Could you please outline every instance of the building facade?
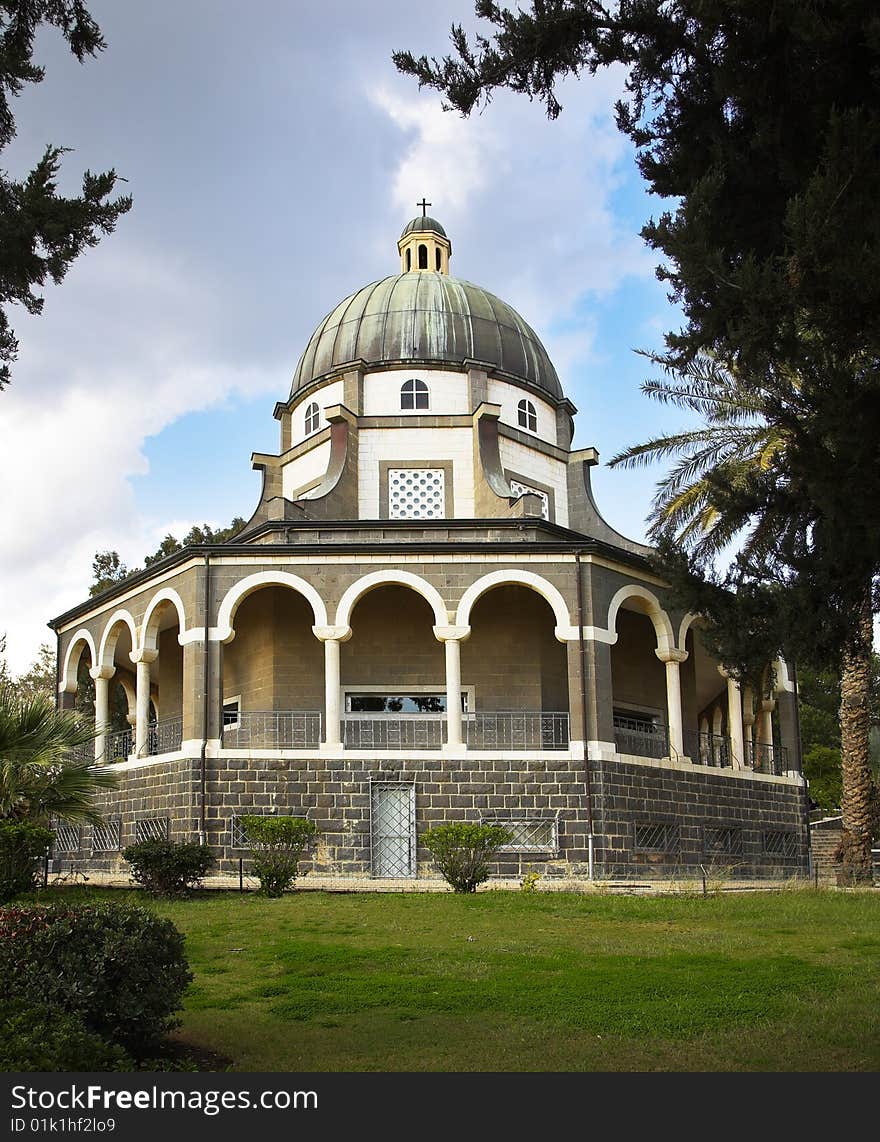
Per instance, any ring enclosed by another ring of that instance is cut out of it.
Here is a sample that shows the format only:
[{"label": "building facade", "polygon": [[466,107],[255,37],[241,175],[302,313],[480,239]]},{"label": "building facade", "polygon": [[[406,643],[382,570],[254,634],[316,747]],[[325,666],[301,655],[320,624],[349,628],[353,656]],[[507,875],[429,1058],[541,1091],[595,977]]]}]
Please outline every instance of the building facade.
[{"label": "building facade", "polygon": [[800,771],[795,690],[784,662],[774,664],[772,697],[744,693],[703,647],[699,617],[677,611],[647,560],[649,549],[617,533],[598,513],[589,483],[596,449],[572,450],[574,409],[538,336],[512,308],[488,291],[449,275],[452,246],[441,224],[424,215],[410,221],[398,241],[399,272],[350,294],[319,324],[299,362],[288,399],[276,405],[280,452],[253,456],[264,483],[255,513],[233,541],[172,554],[56,619],[60,701],[72,706],[86,669],[94,683],[96,721],[106,727],[112,701],[127,705],[129,729],[99,736],[95,756],[120,772],[120,789],[104,796],[102,826],[59,829],[55,858],[82,868],[118,870],[122,846],[147,837],[199,838],[218,854],[221,870],[234,871],[247,850],[239,819],[254,812],[309,816],[319,829],[307,863],[313,877],[395,880],[435,876],[418,838],[427,827],[452,820],[500,822],[514,833],[493,871],[515,877],[530,869],[558,878],[646,877],[720,864],[746,877],[804,872],[808,856],[806,785]]}]

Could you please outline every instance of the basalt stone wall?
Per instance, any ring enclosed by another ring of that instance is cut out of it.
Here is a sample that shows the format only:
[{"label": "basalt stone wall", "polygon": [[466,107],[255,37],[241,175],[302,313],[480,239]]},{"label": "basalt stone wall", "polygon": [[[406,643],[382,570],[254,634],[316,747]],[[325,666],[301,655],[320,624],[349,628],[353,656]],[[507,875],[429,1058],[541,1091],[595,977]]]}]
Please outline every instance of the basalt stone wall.
[{"label": "basalt stone wall", "polygon": [[[427,828],[451,821],[551,819],[556,825],[557,849],[509,852],[491,868],[494,876],[516,876],[533,866],[547,876],[573,875],[586,869],[587,835],[582,764],[563,757],[526,761],[472,759],[436,759],[378,760],[363,758],[294,760],[252,757],[211,762],[207,803],[208,841],[221,857],[219,871],[237,873],[239,857],[247,858],[247,849],[236,845],[235,816],[254,812],[309,816],[318,826],[316,841],[300,869],[324,876],[370,876],[372,871],[372,787],[374,783],[399,783],[413,787],[417,836]],[[417,847],[418,876],[436,877],[429,852]]]},{"label": "basalt stone wall", "polygon": [[592,786],[596,808],[597,860],[605,877],[640,878],[700,875],[700,865],[741,878],[806,876],[808,869],[809,837],[806,821],[806,793],[802,785],[726,775],[701,768],[681,769],[609,761],[593,763]]},{"label": "basalt stone wall", "polygon": [[184,758],[140,766],[120,771],[118,789],[100,794],[95,800],[104,820],[103,826],[85,825],[78,830],[78,843],[75,848],[68,847],[74,838],[65,831],[59,831],[53,853],[54,866],[59,872],[71,869],[110,872],[125,871],[128,867],[121,857],[121,849],[146,837],[165,836],[175,841],[196,839],[199,826],[200,763],[198,759]]},{"label": "basalt stone wall", "polygon": [[[238,830],[238,818],[250,813],[309,816],[319,831],[301,866],[301,872],[343,878],[373,874],[373,786],[395,782],[413,789],[416,839],[429,827],[452,821],[542,822],[543,835],[554,838],[553,846],[503,851],[491,870],[493,876],[516,877],[531,869],[551,878],[588,875],[588,826],[583,763],[550,753],[540,760],[513,760],[470,757],[457,759],[292,758],[242,756],[207,759],[205,811],[207,842],[218,858],[215,872],[237,874],[241,858],[249,866],[248,851]],[[743,878],[805,875],[808,847],[802,786],[735,777],[701,769],[675,769],[616,762],[592,762],[596,876],[603,879],[699,876],[701,863]],[[76,851],[55,850],[56,867],[103,871],[125,870],[120,850],[167,820],[171,840],[194,840],[199,829],[200,760],[183,758],[123,771],[119,790],[102,796],[109,832],[84,827]],[[417,875],[433,878],[436,874],[429,852],[417,846]]]}]

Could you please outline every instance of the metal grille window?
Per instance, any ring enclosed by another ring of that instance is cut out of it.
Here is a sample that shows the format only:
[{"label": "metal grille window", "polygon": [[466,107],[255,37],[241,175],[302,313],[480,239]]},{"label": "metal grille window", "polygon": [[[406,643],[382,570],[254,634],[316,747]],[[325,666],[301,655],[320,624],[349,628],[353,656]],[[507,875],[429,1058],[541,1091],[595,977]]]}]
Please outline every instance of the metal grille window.
[{"label": "metal grille window", "polygon": [[[243,816],[279,816],[278,814],[270,813],[264,813],[256,809],[250,813],[232,816],[230,820],[230,829],[231,847],[239,849],[247,849],[251,847],[251,842],[242,821]],[[297,816],[294,814],[284,814],[284,816]]]},{"label": "metal grille window", "polygon": [[222,720],[224,729],[228,729],[237,728],[240,724],[240,699],[237,697],[224,700],[222,708]]},{"label": "metal grille window", "polygon": [[795,857],[798,852],[798,837],[796,833],[788,831],[766,831],[763,835],[763,849],[766,854],[788,857]]},{"label": "metal grille window", "polygon": [[679,825],[667,823],[653,822],[634,825],[634,842],[636,851],[649,852],[676,852],[679,845]]},{"label": "metal grille window", "polygon": [[400,406],[402,410],[429,410],[429,390],[427,384],[419,379],[408,379],[401,387]]},{"label": "metal grille window", "polygon": [[54,826],[55,832],[54,850],[57,852],[72,852],[78,850],[81,844],[81,827],[68,824],[62,824]]},{"label": "metal grille window", "polygon": [[401,782],[374,782],[371,786],[371,840],[372,874],[377,877],[413,877],[416,871],[415,850],[415,791],[413,785]]},{"label": "metal grille window", "polygon": [[743,855],[742,830],[737,827],[717,827],[705,826],[703,832],[703,852],[708,855]]},{"label": "metal grille window", "polygon": [[119,819],[111,819],[93,827],[92,836],[92,850],[98,852],[118,851],[120,847],[121,835],[121,823]]},{"label": "metal grille window", "polygon": [[555,818],[527,818],[519,819],[486,818],[480,823],[500,826],[513,833],[513,838],[500,848],[504,850],[556,851],[557,846],[557,823]]},{"label": "metal grille window", "polygon": [[444,469],[417,468],[415,469],[388,469],[388,501],[390,518],[445,518],[445,474]]},{"label": "metal grille window", "polygon": [[136,843],[151,840],[167,840],[169,833],[169,819],[165,817],[156,817],[136,820],[135,833]]},{"label": "metal grille window", "polygon": [[547,493],[516,480],[510,478],[509,483],[511,489],[516,496],[521,496],[525,494],[530,494],[536,496],[541,500],[542,506],[542,510],[541,514],[543,519],[549,520],[549,497]]},{"label": "metal grille window", "polygon": [[517,412],[519,426],[526,428],[529,432],[537,433],[537,418],[535,406],[530,400],[525,399],[518,401]]}]

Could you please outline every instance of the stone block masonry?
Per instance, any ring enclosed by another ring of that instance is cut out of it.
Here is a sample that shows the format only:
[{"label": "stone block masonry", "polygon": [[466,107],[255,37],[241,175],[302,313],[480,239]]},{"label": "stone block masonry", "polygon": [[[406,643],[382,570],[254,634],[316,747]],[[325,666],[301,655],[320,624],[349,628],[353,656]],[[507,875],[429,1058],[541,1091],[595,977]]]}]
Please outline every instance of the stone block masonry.
[{"label": "stone block masonry", "polygon": [[[527,830],[535,822],[541,839],[532,846],[501,852],[491,875],[514,878],[531,869],[551,878],[587,877],[588,829],[583,763],[565,756],[517,759],[484,757],[292,758],[266,754],[207,759],[205,813],[207,842],[218,858],[216,873],[236,874],[247,851],[236,832],[236,819],[250,813],[307,816],[318,826],[317,838],[301,867],[317,876],[363,878],[373,874],[372,786],[376,783],[400,783],[413,788],[417,876],[437,876],[429,855],[417,841],[427,828],[452,821],[514,821]],[[699,874],[699,866],[727,870],[738,879],[806,875],[808,855],[803,786],[794,782],[769,782],[692,767],[669,768],[616,761],[592,764],[595,872],[598,878],[659,878]],[[64,866],[111,873],[127,869],[120,850],[167,820],[167,834],[173,840],[196,839],[200,821],[200,764],[198,758],[182,758],[123,769],[119,790],[102,795],[101,804],[109,829],[83,828],[79,850],[55,854]]]}]

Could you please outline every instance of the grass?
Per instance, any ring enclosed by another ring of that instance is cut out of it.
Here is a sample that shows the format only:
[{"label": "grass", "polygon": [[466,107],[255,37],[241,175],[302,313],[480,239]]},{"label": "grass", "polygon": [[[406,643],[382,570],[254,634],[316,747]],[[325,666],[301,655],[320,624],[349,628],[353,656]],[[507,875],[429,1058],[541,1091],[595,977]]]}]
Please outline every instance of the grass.
[{"label": "grass", "polygon": [[643,897],[483,891],[475,895],[294,893],[279,900],[229,893],[203,893],[183,902],[152,901],[138,892],[58,891],[146,903],[184,930],[195,980],[187,996],[179,1039],[229,1059],[232,1071],[877,1071],[880,1062],[880,893],[795,890],[771,894]]}]

